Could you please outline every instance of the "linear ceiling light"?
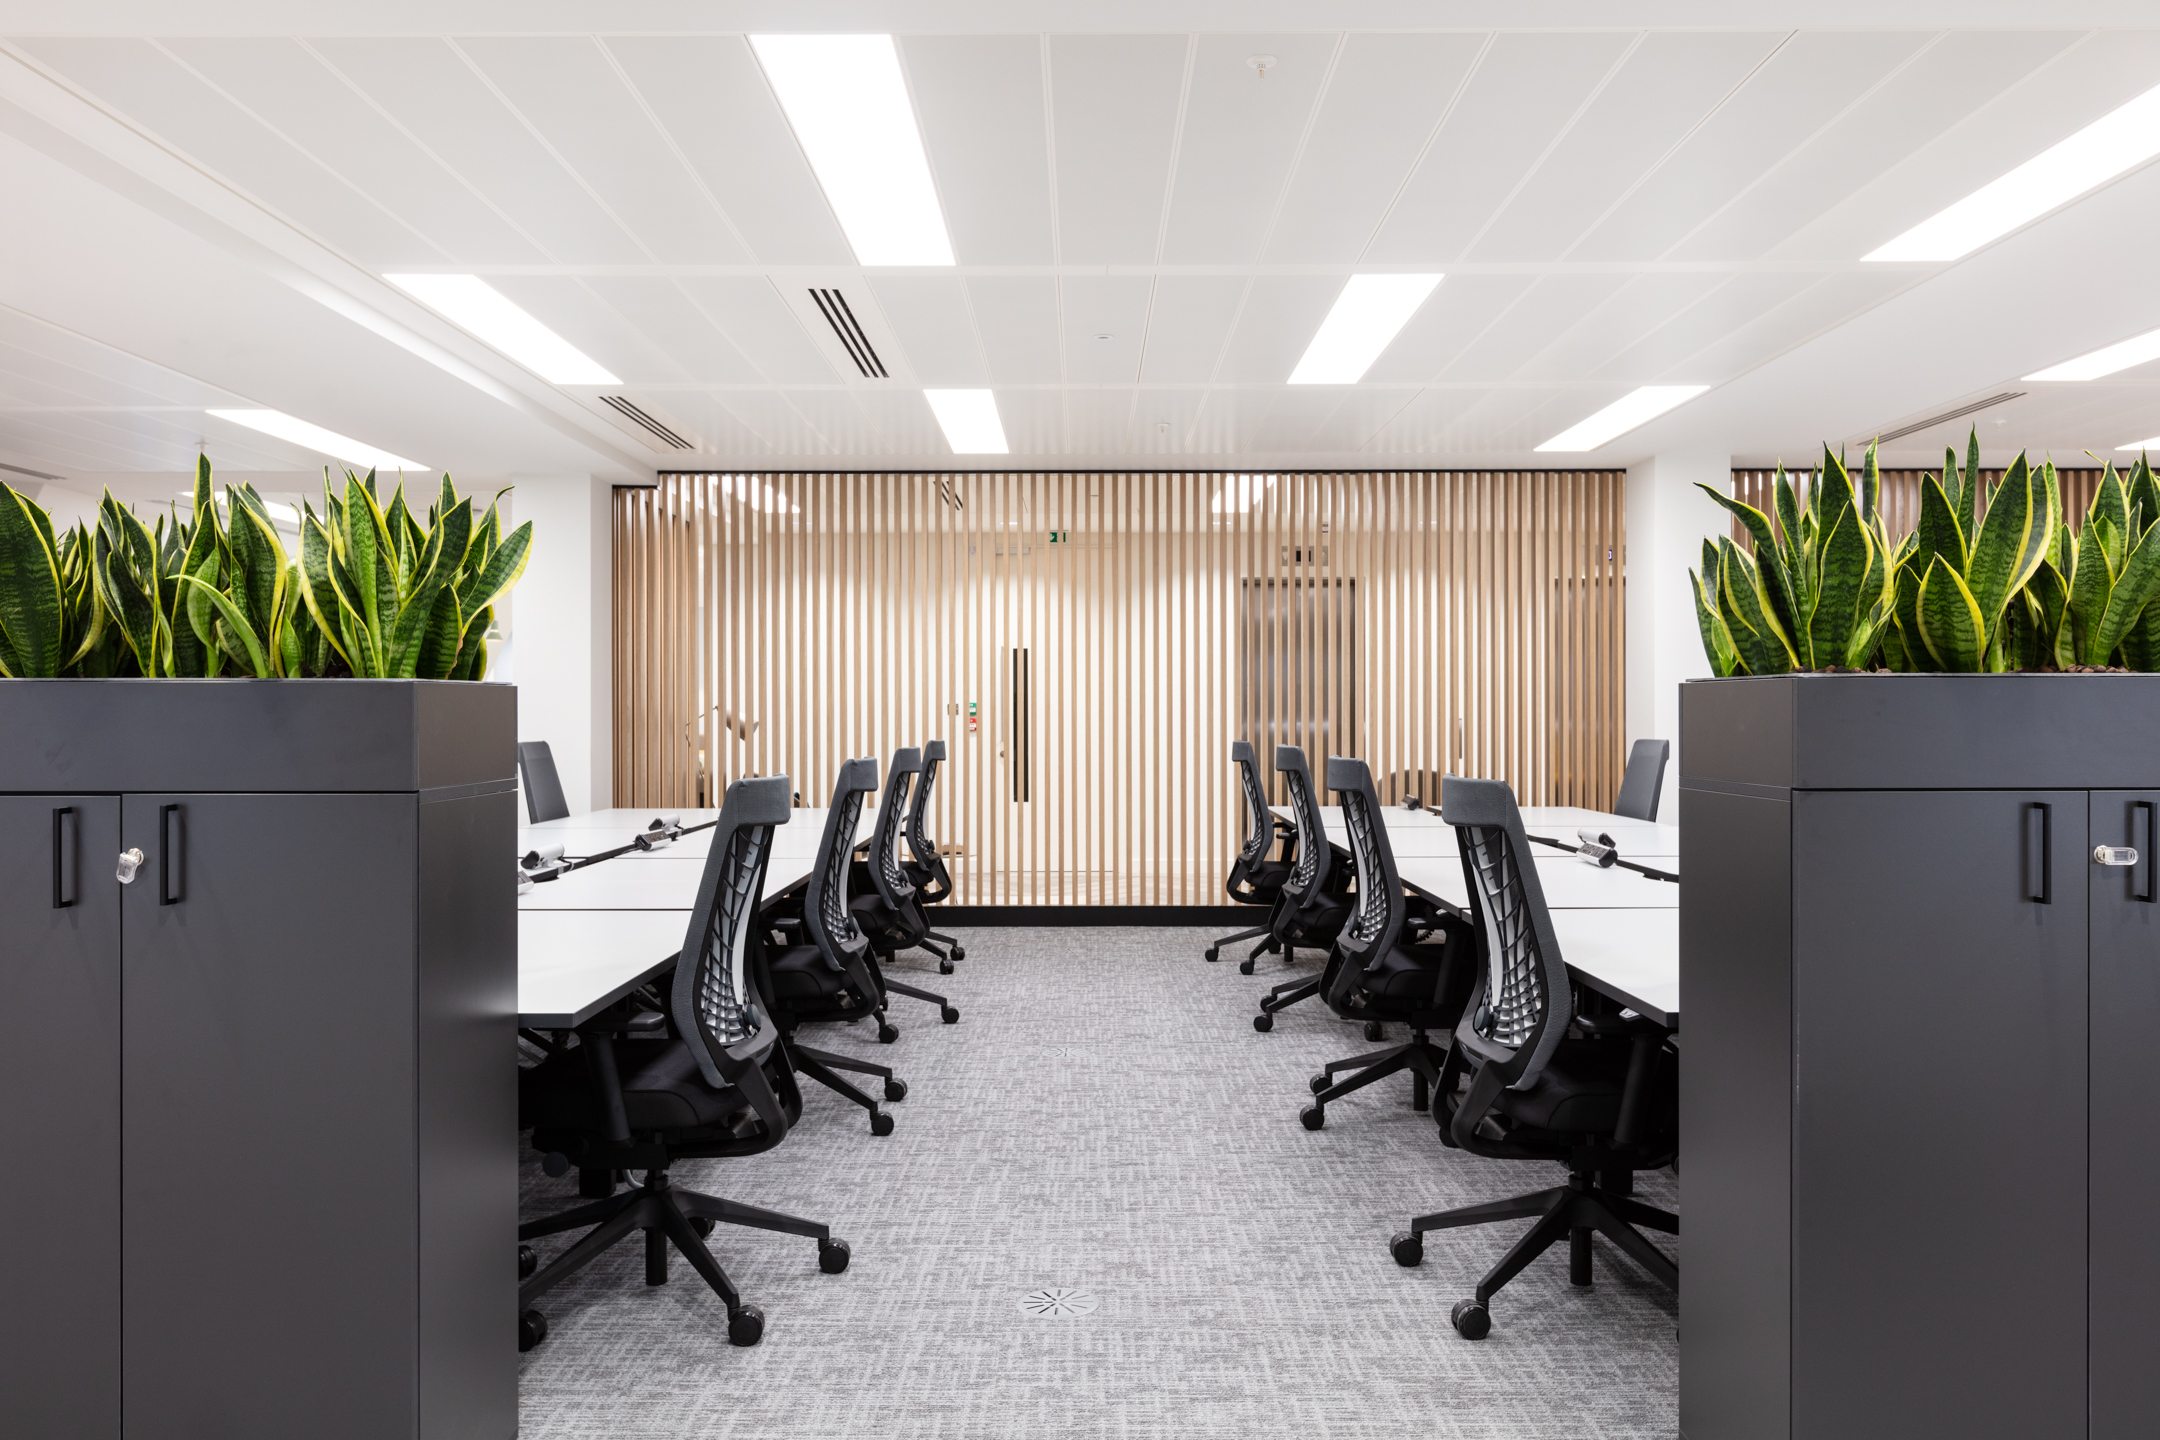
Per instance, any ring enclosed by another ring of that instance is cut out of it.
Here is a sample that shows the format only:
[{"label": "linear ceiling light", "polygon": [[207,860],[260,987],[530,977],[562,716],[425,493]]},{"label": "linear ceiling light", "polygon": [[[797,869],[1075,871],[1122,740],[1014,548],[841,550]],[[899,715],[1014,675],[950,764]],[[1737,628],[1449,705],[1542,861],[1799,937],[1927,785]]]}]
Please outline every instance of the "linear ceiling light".
[{"label": "linear ceiling light", "polygon": [[1640,387],[1535,448],[1540,452],[1577,452],[1593,450],[1704,392],[1708,386],[1667,385]]},{"label": "linear ceiling light", "polygon": [[[301,513],[296,507],[279,502],[264,500],[264,507],[275,522],[290,528],[297,528],[301,519]],[[213,492],[213,502],[222,509],[229,510],[229,505],[224,495]],[[176,498],[181,501],[193,502],[194,490],[176,491]]]},{"label": "linear ceiling light", "polygon": [[370,446],[278,411],[265,409],[210,409],[208,414],[352,464],[378,470],[429,473],[431,468]]},{"label": "linear ceiling light", "polygon": [[1278,477],[1271,475],[1234,475],[1226,477],[1224,484],[1212,500],[1211,509],[1216,513],[1234,510],[1239,513],[1248,513],[1273,485]]},{"label": "linear ceiling light", "polygon": [[2134,442],[2116,447],[2120,451],[2134,451],[2143,452],[2153,450],[2160,450],[2160,435],[2148,439]]},{"label": "linear ceiling light", "polygon": [[867,266],[951,266],[955,260],[892,36],[879,35],[753,35],[750,40],[778,99],[860,263]]},{"label": "linear ceiling light", "polygon": [[1862,258],[1866,261],[1954,261],[2013,229],[2109,181],[2160,152],[2160,86],[2132,100]]},{"label": "linear ceiling light", "polygon": [[991,390],[986,389],[946,389],[923,391],[953,452],[957,454],[1008,454],[1008,447]]},{"label": "linear ceiling light", "polygon": [[2024,377],[2027,381],[2084,381],[2099,378],[2160,357],[2160,330],[2154,330]]},{"label": "linear ceiling light", "polygon": [[1443,278],[1440,274],[1355,275],[1349,279],[1290,377],[1290,384],[1349,384],[1358,382]]},{"label": "linear ceiling light", "polygon": [[383,277],[550,383],[561,385],[615,385],[619,379],[479,278],[469,274],[387,274]]}]

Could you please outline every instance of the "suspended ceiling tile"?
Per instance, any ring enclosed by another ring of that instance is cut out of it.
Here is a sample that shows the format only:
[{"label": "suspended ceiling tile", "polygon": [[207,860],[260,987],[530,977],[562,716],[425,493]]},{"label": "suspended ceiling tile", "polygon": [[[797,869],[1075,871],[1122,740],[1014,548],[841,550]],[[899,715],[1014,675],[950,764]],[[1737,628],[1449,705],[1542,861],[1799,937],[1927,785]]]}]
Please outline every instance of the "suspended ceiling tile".
[{"label": "suspended ceiling tile", "polygon": [[1021,390],[1006,389],[995,392],[995,403],[1010,451],[1015,454],[1049,456],[1063,454],[1065,449],[1063,395],[1056,390]]},{"label": "suspended ceiling tile", "polygon": [[1163,275],[1156,280],[1140,374],[1144,383],[1204,383],[1212,379],[1250,281],[1241,276]]},{"label": "suspended ceiling tile", "polygon": [[1073,389],[1066,393],[1067,452],[1076,455],[1108,455],[1128,453],[1133,447],[1133,413],[1135,390],[1128,387],[1099,389]]},{"label": "suspended ceiling tile", "polygon": [[925,455],[944,451],[945,443],[934,416],[919,389],[910,387],[887,389],[861,389],[850,392],[872,433],[886,454]]},{"label": "suspended ceiling tile", "polygon": [[1629,281],[1627,275],[1599,273],[1559,273],[1543,275],[1512,305],[1461,350],[1442,372],[1449,379],[1492,381],[1511,379],[1524,365]]},{"label": "suspended ceiling tile", "polygon": [[1816,284],[1822,277],[1811,273],[1779,272],[1732,275],[1705,297],[1589,373],[1588,378],[1636,383],[1698,383],[1678,367],[1716,341],[1737,331]]},{"label": "suspended ceiling tile", "polygon": [[[1197,37],[1163,252],[1166,264],[1243,264],[1258,260],[1316,103],[1336,41],[1333,35],[1204,35]],[[1273,54],[1279,63],[1262,76],[1246,60],[1256,54]]]},{"label": "suspended ceiling tile", "polygon": [[1305,444],[1315,452],[1351,452],[1363,449],[1372,438],[1416,400],[1420,392],[1407,389],[1374,389],[1358,388],[1345,397],[1342,403],[1306,435]]},{"label": "suspended ceiling tile", "polygon": [[1471,250],[1472,258],[1508,261],[1551,260],[1563,255],[1590,224],[1650,172],[1653,166],[1713,111],[1777,46],[1783,35],[1757,32],[1650,33],[1631,54]]},{"label": "suspended ceiling tile", "polygon": [[845,388],[791,389],[784,392],[787,403],[823,438],[829,453],[858,456],[874,452],[874,438],[871,425],[855,398],[855,392]]},{"label": "suspended ceiling tile", "polygon": [[1062,380],[1057,282],[1049,277],[975,276],[966,283],[993,385],[1055,383]]},{"label": "suspended ceiling tile", "polygon": [[584,285],[632,326],[687,378],[710,383],[750,383],[760,378],[757,370],[672,279],[652,276],[601,276],[586,277]]},{"label": "suspended ceiling tile", "polygon": [[1188,42],[1181,36],[1055,36],[1050,39],[1055,190],[1062,264],[1147,263],[1155,260],[1177,123]]},{"label": "suspended ceiling tile", "polygon": [[1721,339],[1671,366],[1671,375],[1689,377],[1685,383],[1720,383],[1755,367],[1883,301],[1913,282],[1911,274],[1894,269],[1833,273]]},{"label": "suspended ceiling tile", "polygon": [[914,36],[898,41],[957,262],[966,265],[1048,264],[1054,259],[1055,247],[1041,40],[1034,36]]},{"label": "suspended ceiling tile", "polygon": [[881,272],[866,278],[916,380],[923,386],[938,388],[983,387],[989,383],[989,373],[961,279],[952,272],[927,271]]},{"label": "suspended ceiling tile", "polygon": [[1724,284],[1730,277],[1715,272],[1646,273],[1628,278],[1615,292],[1517,371],[1514,378],[1526,380],[1578,381],[1586,378],[1607,362]]},{"label": "suspended ceiling tile", "polygon": [[647,258],[634,241],[530,131],[483,83],[452,45],[436,39],[327,39],[311,42],[320,54],[555,260],[568,264],[626,263]]},{"label": "suspended ceiling tile", "polygon": [[1242,439],[1255,429],[1280,394],[1278,387],[1248,388],[1217,386],[1205,392],[1205,400],[1188,430],[1185,448],[1190,453],[1229,455],[1239,450]]},{"label": "suspended ceiling tile", "polygon": [[1064,375],[1070,384],[1131,383],[1138,380],[1148,323],[1152,281],[1145,276],[1065,276],[1059,284],[1064,337]]},{"label": "suspended ceiling tile", "polygon": [[1364,257],[1375,263],[1435,264],[1459,257],[1627,49],[1633,36],[1616,33],[1503,33],[1496,38]]},{"label": "suspended ceiling tile", "polygon": [[1533,274],[1472,272],[1447,275],[1366,374],[1366,383],[1423,382],[1439,374],[1500,315],[1517,302],[1538,278]]},{"label": "suspended ceiling tile", "polygon": [[1264,255],[1270,263],[1351,263],[1360,259],[1488,38],[1482,34],[1388,35],[1358,33],[1347,36]]},{"label": "suspended ceiling tile", "polygon": [[670,468],[694,468],[708,457],[737,460],[768,457],[776,449],[710,392],[669,392],[668,411],[684,422],[683,434],[698,441],[696,450],[678,454]]},{"label": "suspended ceiling tile", "polygon": [[[1613,401],[1621,392],[1509,388],[1486,391],[1475,404],[1455,415],[1441,436],[1442,447],[1456,452],[1525,453]],[[1553,466],[1571,469],[1600,468],[1593,457],[1556,457]]]},{"label": "suspended ceiling tile", "polygon": [[1310,436],[1346,403],[1354,392],[1347,387],[1283,387],[1263,410],[1258,410],[1247,416],[1236,441],[1239,450],[1273,453],[1310,449]]},{"label": "suspended ceiling tile", "polygon": [[583,282],[572,277],[524,275],[491,275],[487,282],[626,384],[670,383],[697,379],[650,336],[598,296]]},{"label": "suspended ceiling tile", "polygon": [[680,264],[738,264],[749,258],[740,240],[602,48],[592,37],[468,38],[457,43],[519,113],[656,261]]},{"label": "suspended ceiling tile", "polygon": [[1189,434],[1209,392],[1198,388],[1142,388],[1135,393],[1132,417],[1132,427],[1136,450],[1142,454],[1165,455],[1181,453],[1186,447]]},{"label": "suspended ceiling tile", "polygon": [[604,41],[761,263],[785,266],[852,265],[853,255],[746,41],[741,36],[681,37],[608,37]]},{"label": "suspended ceiling tile", "polygon": [[841,378],[769,280],[757,277],[688,276],[680,282],[685,291],[770,383],[784,384],[833,383]]},{"label": "suspended ceiling tile", "polygon": [[1223,383],[1284,384],[1344,286],[1341,276],[1256,276],[1216,378]]},{"label": "suspended ceiling tile", "polygon": [[830,453],[831,448],[821,433],[776,390],[737,390],[712,391],[718,404],[774,451],[786,455],[821,455]]}]

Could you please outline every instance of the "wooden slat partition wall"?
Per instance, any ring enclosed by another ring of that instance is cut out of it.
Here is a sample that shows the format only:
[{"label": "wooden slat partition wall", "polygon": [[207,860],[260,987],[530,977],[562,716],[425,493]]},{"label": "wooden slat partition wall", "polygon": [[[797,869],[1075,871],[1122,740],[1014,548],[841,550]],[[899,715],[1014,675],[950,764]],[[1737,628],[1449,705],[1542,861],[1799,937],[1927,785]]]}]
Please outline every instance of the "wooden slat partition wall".
[{"label": "wooden slat partition wall", "polygon": [[[1927,474],[1941,475],[1941,471],[1887,470],[1881,472],[1882,487],[1880,504],[1893,545],[1917,526],[1921,478]],[[2098,469],[2057,470],[2058,482],[2073,529],[2080,525],[2103,472]],[[1775,519],[1774,470],[1737,470],[1733,471],[1733,495]],[[1813,472],[1788,472],[1804,505],[1808,478]],[[1982,478],[1990,489],[2001,481],[2002,470],[1982,470]],[[1730,527],[1736,543],[1745,543],[1746,531],[1736,518]]]},{"label": "wooden slat partition wall", "polygon": [[[1319,717],[1341,717],[1327,747],[1366,758],[1389,801],[1413,789],[1431,798],[1443,770],[1508,778],[1525,804],[1609,805],[1624,766],[1623,472],[1227,474],[1220,473],[1048,473],[675,475],[615,494],[616,803],[685,806],[711,802],[699,772],[704,750],[717,777],[788,773],[805,805],[824,804],[839,760],[944,737],[951,753],[935,794],[933,834],[953,855],[958,902],[978,904],[1216,904],[1240,823],[1227,742],[1245,732],[1271,774],[1273,736],[1307,743],[1319,768]],[[1336,596],[1240,618],[1254,580],[1281,597]],[[1015,775],[1015,718],[1025,711],[1024,774]]]}]

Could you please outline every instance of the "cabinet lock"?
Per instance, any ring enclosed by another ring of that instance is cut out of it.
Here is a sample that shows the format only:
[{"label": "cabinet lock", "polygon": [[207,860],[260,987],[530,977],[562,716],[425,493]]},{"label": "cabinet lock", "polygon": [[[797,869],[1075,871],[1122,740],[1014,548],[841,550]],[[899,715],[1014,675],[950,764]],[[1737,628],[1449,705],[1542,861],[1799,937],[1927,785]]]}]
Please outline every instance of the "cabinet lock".
[{"label": "cabinet lock", "polygon": [[2139,851],[2132,847],[2112,847],[2103,845],[2095,847],[2092,858],[2096,864],[2108,867],[2135,867],[2139,862]]},{"label": "cabinet lock", "polygon": [[145,859],[143,851],[139,848],[132,848],[119,854],[116,877],[120,884],[131,884]]}]

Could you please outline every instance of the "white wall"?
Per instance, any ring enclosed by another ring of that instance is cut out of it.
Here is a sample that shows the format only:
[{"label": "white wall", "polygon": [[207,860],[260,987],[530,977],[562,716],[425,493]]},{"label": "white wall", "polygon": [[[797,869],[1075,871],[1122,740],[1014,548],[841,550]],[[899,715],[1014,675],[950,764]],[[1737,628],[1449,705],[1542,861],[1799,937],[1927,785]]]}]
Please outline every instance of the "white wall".
[{"label": "white wall", "polygon": [[1732,489],[1730,454],[1659,455],[1629,468],[1625,501],[1626,567],[1627,731],[1630,747],[1637,738],[1664,738],[1674,746],[1658,813],[1660,821],[1677,824],[1677,788],[1679,773],[1679,682],[1712,674],[1702,645],[1688,572],[1699,568],[1702,539],[1728,532],[1730,516],[1695,485],[1712,484],[1728,495]]},{"label": "white wall", "polygon": [[613,802],[611,484],[591,475],[513,476],[514,489],[504,502],[512,523],[534,523],[533,552],[505,623],[511,657],[495,678],[515,680],[519,693],[518,738],[549,742],[571,813],[610,807]]}]

